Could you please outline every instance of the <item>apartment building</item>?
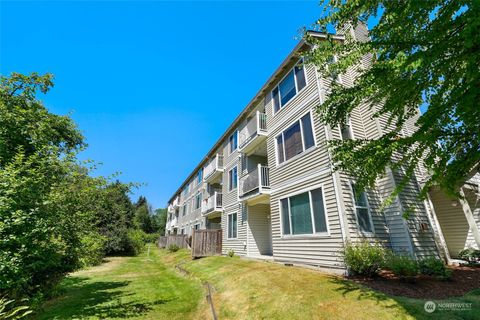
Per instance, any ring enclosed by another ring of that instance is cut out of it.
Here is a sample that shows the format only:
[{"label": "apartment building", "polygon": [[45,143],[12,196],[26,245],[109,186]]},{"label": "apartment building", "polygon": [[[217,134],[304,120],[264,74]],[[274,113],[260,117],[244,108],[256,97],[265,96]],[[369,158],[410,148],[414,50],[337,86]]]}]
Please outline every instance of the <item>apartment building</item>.
[{"label": "apartment building", "polygon": [[[378,188],[360,193],[355,187],[355,179],[333,170],[327,142],[332,139],[358,139],[379,137],[388,129],[386,117],[372,120],[374,110],[361,106],[353,110],[348,123],[341,127],[331,128],[322,124],[315,107],[324,102],[333,80],[349,87],[355,77],[354,69],[333,79],[321,75],[313,65],[303,65],[300,55],[311,46],[302,40],[296,46],[169,200],[167,230],[171,234],[191,234],[193,229],[223,229],[223,252],[234,251],[236,255],[272,259],[285,262],[312,265],[340,272],[345,269],[339,253],[346,242],[363,238],[382,240],[396,251],[407,252],[417,257],[447,255],[462,246],[461,240],[449,240],[458,242],[450,252],[442,233],[439,220],[435,217],[435,210],[442,210],[443,206],[416,200],[422,173],[419,169],[419,181],[412,181],[390,206],[381,211],[380,204],[401,179],[401,173],[388,171],[386,176],[378,181]],[[364,26],[346,29],[359,41],[367,40],[367,31]],[[411,133],[416,119],[412,119],[405,128],[405,134]],[[407,206],[411,212],[409,220],[402,217]],[[462,226],[469,233],[474,226],[464,222]],[[311,33],[320,39],[325,38],[325,34]],[[367,68],[370,61],[367,56],[363,62]],[[479,222],[477,211],[476,220],[477,234]],[[338,34],[337,39],[342,42],[343,36]]]}]

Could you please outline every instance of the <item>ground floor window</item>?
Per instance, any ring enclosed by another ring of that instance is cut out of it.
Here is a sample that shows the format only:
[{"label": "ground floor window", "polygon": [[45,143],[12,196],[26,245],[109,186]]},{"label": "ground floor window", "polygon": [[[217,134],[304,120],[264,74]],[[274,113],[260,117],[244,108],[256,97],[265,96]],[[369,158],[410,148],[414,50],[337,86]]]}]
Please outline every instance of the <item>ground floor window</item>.
[{"label": "ground floor window", "polygon": [[199,230],[200,226],[200,224],[195,224],[194,226],[194,230]]},{"label": "ground floor window", "polygon": [[358,224],[361,231],[366,232],[373,232],[373,226],[371,218],[369,205],[366,192],[357,190],[355,184],[351,183],[352,189],[355,204],[355,208]]},{"label": "ground floor window", "polygon": [[283,235],[296,235],[307,234],[326,233],[328,232],[327,227],[326,214],[323,199],[322,188],[318,188],[313,190],[285,198],[280,200],[281,204],[282,227]]},{"label": "ground floor window", "polygon": [[228,215],[228,237],[229,239],[233,238],[237,238],[237,213],[233,213]]}]

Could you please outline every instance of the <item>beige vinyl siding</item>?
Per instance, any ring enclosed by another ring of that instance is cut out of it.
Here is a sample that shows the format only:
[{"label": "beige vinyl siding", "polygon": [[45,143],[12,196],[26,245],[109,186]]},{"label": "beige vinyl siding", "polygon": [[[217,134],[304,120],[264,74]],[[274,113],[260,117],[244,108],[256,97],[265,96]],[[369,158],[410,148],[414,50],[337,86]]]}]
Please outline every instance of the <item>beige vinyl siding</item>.
[{"label": "beige vinyl siding", "polygon": [[247,243],[248,247],[247,251],[249,256],[272,255],[272,238],[271,234],[270,211],[270,205],[260,204],[248,207],[248,220]]},{"label": "beige vinyl siding", "polygon": [[[247,220],[247,217],[245,213],[242,209],[242,205],[238,203],[225,209],[222,215],[221,222],[223,239],[222,244],[222,253],[227,254],[230,250],[234,251],[236,255],[244,256],[247,253],[246,248]],[[228,215],[232,213],[237,213],[237,238],[233,239],[228,239]]]}]

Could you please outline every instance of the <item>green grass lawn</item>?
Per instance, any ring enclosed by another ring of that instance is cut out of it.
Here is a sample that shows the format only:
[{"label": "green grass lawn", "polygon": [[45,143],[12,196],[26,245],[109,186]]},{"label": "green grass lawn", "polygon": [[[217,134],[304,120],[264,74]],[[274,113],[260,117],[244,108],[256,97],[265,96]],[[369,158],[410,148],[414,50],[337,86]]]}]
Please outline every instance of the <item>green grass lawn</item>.
[{"label": "green grass lawn", "polygon": [[[425,301],[384,295],[334,276],[307,269],[227,257],[211,257],[192,261],[188,252],[183,250],[173,254],[168,253],[164,250],[152,250],[148,260],[145,253],[138,257],[128,257],[110,258],[106,264],[73,274],[62,283],[62,295],[46,304],[45,310],[37,319],[123,319],[127,318],[150,319],[210,319],[210,311],[205,299],[201,282],[208,281],[214,287],[213,298],[219,319],[405,319],[478,319],[480,314],[480,290],[476,290],[463,297],[446,300],[450,302],[463,302],[472,303],[472,311],[445,311],[428,314],[423,309]],[[190,272],[188,276],[181,275],[173,266],[179,263]]]}]

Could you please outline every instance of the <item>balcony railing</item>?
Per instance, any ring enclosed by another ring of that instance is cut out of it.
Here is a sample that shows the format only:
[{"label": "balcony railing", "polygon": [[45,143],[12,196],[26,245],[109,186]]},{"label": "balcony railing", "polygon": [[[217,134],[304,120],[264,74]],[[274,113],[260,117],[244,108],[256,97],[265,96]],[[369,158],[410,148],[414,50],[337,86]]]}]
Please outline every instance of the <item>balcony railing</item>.
[{"label": "balcony railing", "polygon": [[206,213],[222,211],[223,209],[223,204],[222,193],[218,192],[214,192],[214,194],[206,199],[202,202],[202,214],[206,214]]},{"label": "balcony railing", "polygon": [[257,168],[249,172],[244,176],[240,180],[240,197],[244,197],[256,194],[259,194],[269,192],[270,188],[269,173],[269,167],[258,164]]},{"label": "balcony railing", "polygon": [[180,206],[180,197],[177,196],[174,200],[172,204],[173,208],[176,208]]},{"label": "balcony railing", "polygon": [[223,155],[221,155],[217,154],[214,159],[207,164],[204,168],[204,180],[206,181],[217,172],[223,172]]},{"label": "balcony railing", "polygon": [[261,112],[257,111],[255,115],[239,133],[239,149],[243,149],[246,146],[257,137],[260,135],[266,135],[267,131],[267,121],[266,114]]}]

